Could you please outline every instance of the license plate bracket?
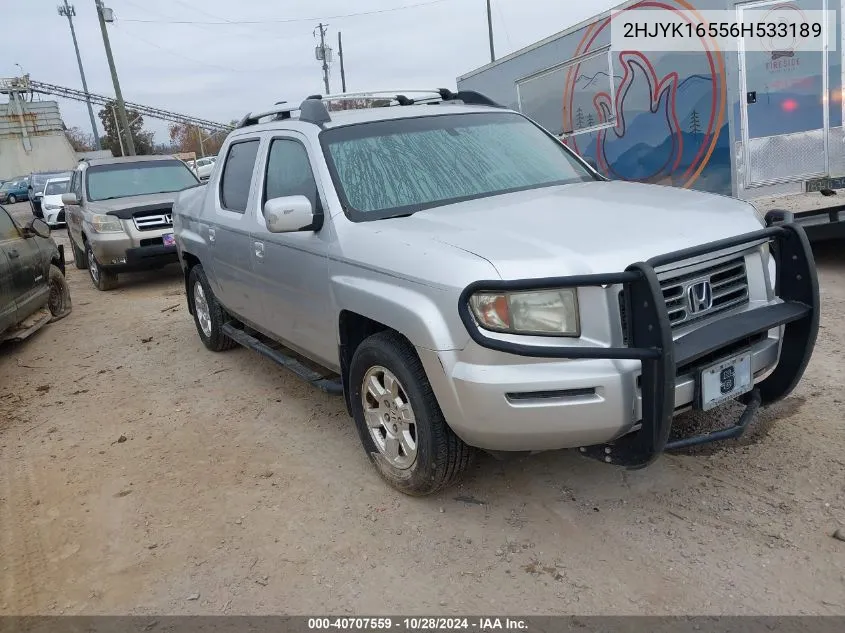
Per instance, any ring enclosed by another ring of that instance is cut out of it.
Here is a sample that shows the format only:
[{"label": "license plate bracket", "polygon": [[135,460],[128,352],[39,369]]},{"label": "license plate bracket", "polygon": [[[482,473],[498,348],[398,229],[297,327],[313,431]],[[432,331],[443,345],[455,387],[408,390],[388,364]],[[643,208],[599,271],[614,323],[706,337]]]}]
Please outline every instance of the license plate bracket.
[{"label": "license plate bracket", "polygon": [[753,377],[751,369],[751,351],[748,350],[726,357],[701,369],[698,377],[699,409],[706,411],[713,409],[752,390],[753,386]]}]

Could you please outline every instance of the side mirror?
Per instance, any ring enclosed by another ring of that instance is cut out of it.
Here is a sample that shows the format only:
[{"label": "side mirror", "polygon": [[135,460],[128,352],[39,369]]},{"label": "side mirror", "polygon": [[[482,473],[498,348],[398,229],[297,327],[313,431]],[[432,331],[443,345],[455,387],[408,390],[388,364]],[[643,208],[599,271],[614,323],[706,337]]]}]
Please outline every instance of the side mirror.
[{"label": "side mirror", "polygon": [[50,227],[43,219],[35,218],[27,224],[28,233],[36,235],[43,238],[50,238]]},{"label": "side mirror", "polygon": [[64,205],[78,205],[79,201],[76,193],[71,192],[67,193],[62,193],[61,200]]},{"label": "side mirror", "polygon": [[265,203],[263,211],[267,228],[272,233],[282,233],[302,231],[311,228],[314,222],[314,212],[311,202],[306,196],[299,195],[270,199]]}]

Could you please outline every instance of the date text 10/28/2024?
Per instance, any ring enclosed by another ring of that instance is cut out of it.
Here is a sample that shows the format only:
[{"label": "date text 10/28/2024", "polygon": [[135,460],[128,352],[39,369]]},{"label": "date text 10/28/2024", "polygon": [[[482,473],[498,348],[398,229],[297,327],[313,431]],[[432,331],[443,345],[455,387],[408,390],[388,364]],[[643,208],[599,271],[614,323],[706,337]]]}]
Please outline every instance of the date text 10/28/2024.
[{"label": "date text 10/28/2024", "polygon": [[528,627],[526,621],[520,618],[482,617],[471,618],[461,617],[405,617],[401,618],[379,617],[339,617],[335,618],[327,617],[320,618],[309,618],[307,624],[308,630],[342,630],[381,631],[392,630],[415,631],[434,631],[457,630],[480,631],[515,630],[525,631]]}]

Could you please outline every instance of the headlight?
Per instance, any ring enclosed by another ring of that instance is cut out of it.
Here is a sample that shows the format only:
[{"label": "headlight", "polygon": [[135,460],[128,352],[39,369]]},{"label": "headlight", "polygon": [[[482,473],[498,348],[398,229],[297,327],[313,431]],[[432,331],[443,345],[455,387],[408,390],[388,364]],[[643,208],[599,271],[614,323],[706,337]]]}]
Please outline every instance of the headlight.
[{"label": "headlight", "polygon": [[469,302],[470,308],[478,323],[486,329],[499,332],[560,336],[580,336],[578,316],[577,294],[575,289],[563,289],[509,292],[505,293],[479,292],[471,296]]},{"label": "headlight", "polygon": [[59,210],[63,207],[60,205],[48,204],[44,204],[43,207],[46,210]]},{"label": "headlight", "polygon": [[119,219],[119,218],[103,214],[93,214],[90,221],[90,224],[94,232],[99,233],[104,233],[125,232]]}]

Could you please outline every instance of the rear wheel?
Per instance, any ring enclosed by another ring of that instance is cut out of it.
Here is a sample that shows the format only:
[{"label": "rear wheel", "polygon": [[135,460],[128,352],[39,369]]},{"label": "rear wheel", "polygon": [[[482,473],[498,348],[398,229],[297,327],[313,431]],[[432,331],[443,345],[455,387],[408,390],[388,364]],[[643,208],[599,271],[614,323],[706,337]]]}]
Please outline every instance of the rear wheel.
[{"label": "rear wheel", "polygon": [[9,202],[9,204],[15,204],[17,201],[16,196],[12,195],[10,195],[8,200]]},{"label": "rear wheel", "polygon": [[85,242],[86,251],[85,257],[86,257],[89,275],[94,286],[101,291],[107,291],[116,288],[118,284],[118,275],[101,267],[97,261],[89,242]]},{"label": "rear wheel", "polygon": [[418,496],[429,495],[458,481],[471,463],[475,451],[454,434],[445,420],[420,362],[412,346],[402,337],[394,332],[382,332],[365,339],[356,350],[351,363],[349,384],[352,391],[350,398],[355,422],[366,453],[383,479],[402,493]]},{"label": "rear wheel", "polygon": [[198,333],[204,345],[210,350],[215,352],[228,350],[235,346],[236,342],[223,333],[222,326],[228,320],[228,316],[213,294],[202,266],[196,265],[190,271],[188,280],[189,296]]}]

